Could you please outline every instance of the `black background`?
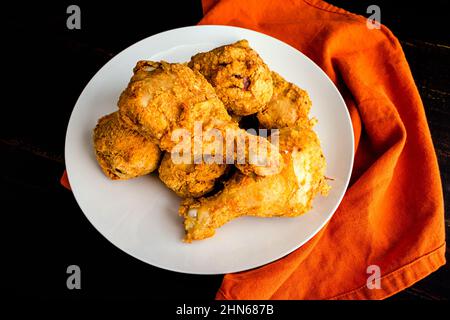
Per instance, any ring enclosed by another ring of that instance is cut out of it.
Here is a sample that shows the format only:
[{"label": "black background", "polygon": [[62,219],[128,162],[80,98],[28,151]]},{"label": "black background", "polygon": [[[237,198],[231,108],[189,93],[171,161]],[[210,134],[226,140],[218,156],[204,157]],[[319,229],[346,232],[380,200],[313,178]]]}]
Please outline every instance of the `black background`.
[{"label": "black background", "polygon": [[[7,257],[1,261],[7,269],[2,282],[9,294],[47,298],[137,298],[160,299],[213,299],[223,276],[196,276],[167,271],[146,264],[131,257],[113,246],[87,221],[70,192],[59,185],[59,179],[64,169],[64,143],[66,127],[73,107],[81,91],[93,75],[114,55],[139,40],[164,30],[196,24],[202,18],[201,3],[197,0],[175,2],[131,1],[120,3],[109,1],[62,1],[52,4],[40,2],[2,4],[2,41],[3,63],[1,135],[2,166],[1,175],[3,207],[3,247]],[[450,14],[449,1],[430,0],[425,4],[415,4],[410,1],[333,1],[328,2],[365,16],[368,5],[377,4],[381,9],[381,19],[400,39],[424,102],[440,165],[446,199],[449,195],[450,114],[450,48],[449,29],[445,22]],[[390,299],[448,299],[450,295],[449,267],[445,266],[435,273]],[[80,265],[82,272],[82,290],[66,290],[66,267],[72,264]],[[81,30],[67,30],[66,25],[66,9],[72,3],[81,7]],[[449,231],[449,208],[446,200],[446,226]]]}]

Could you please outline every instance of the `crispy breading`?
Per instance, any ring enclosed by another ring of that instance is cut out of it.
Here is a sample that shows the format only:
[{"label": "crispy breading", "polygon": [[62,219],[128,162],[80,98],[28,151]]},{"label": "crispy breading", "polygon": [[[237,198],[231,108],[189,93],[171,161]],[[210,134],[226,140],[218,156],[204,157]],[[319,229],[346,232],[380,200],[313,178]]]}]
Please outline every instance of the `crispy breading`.
[{"label": "crispy breading", "polygon": [[[134,128],[143,135],[160,145],[164,151],[171,147],[160,144],[170,140],[170,135],[182,112],[194,105],[216,97],[216,93],[209,83],[199,74],[182,64],[172,64],[164,62],[139,61],[134,69],[134,74],[127,87],[122,93],[118,103],[121,119],[128,125]],[[228,116],[225,111],[224,117]],[[209,113],[205,115],[206,120]]]},{"label": "crispy breading", "polygon": [[207,52],[195,54],[192,58],[188,65],[193,69],[198,71],[205,76],[208,81],[213,85],[219,97],[223,102],[228,110],[237,115],[247,115],[255,113],[261,110],[270,101],[272,94],[272,80],[269,69],[257,53],[257,52],[250,47],[247,40],[242,40],[232,44],[219,47]]},{"label": "crispy breading", "polygon": [[285,128],[280,130],[280,145],[285,165],[279,174],[265,177],[244,175],[239,172],[235,173],[231,179],[225,183],[224,190],[210,197],[197,199],[189,198],[183,201],[179,210],[180,214],[185,220],[184,224],[186,232],[185,241],[189,242],[210,237],[215,234],[215,230],[231,220],[246,215],[264,217],[293,217],[304,213],[311,209],[313,198],[320,192],[326,194],[329,188],[324,177],[326,165],[318,137],[310,128]]},{"label": "crispy breading", "polygon": [[124,180],[144,175],[153,171],[157,168],[160,157],[160,151],[159,147],[137,132],[123,124],[119,119],[118,112],[114,112],[99,119],[98,123],[94,130],[93,138],[96,157],[101,168],[107,177],[114,180]]},{"label": "crispy breading", "polygon": [[[215,129],[221,133],[222,137],[226,137],[229,132],[235,136],[258,142],[263,148],[272,150],[273,146],[263,137],[254,137],[238,127],[237,123],[231,118],[220,99],[216,95],[213,88],[200,73],[189,68],[183,64],[171,64],[164,62],[139,61],[134,70],[134,75],[119,100],[119,110],[121,118],[125,123],[156,143],[163,150],[171,153],[180,141],[173,140],[173,133],[187,131],[192,139],[190,144],[194,157],[199,156],[198,152],[204,153],[204,149],[213,150],[216,145],[215,139],[208,144],[203,141],[203,150],[195,150],[196,124],[201,123],[200,133],[205,134]],[[239,165],[245,172],[266,175],[278,173],[281,169],[282,161],[281,155],[277,151],[269,152],[261,165],[249,163],[251,156],[246,148],[245,163]],[[228,144],[235,145],[234,140],[224,142],[224,147]],[[225,157],[227,153],[223,152],[221,156]]]},{"label": "crispy breading", "polygon": [[272,72],[273,85],[274,89],[272,98],[266,107],[258,113],[257,117],[262,128],[270,129],[275,128],[291,127],[297,125],[308,125],[310,120],[309,120],[308,115],[312,104],[307,92],[294,84],[287,81],[276,72]]},{"label": "crispy breading", "polygon": [[224,174],[228,167],[226,164],[218,164],[214,163],[208,164],[203,161],[199,164],[189,163],[175,163],[171,158],[171,153],[165,153],[159,168],[159,176],[166,186],[172,190],[181,197],[199,197],[213,190],[216,180]]}]

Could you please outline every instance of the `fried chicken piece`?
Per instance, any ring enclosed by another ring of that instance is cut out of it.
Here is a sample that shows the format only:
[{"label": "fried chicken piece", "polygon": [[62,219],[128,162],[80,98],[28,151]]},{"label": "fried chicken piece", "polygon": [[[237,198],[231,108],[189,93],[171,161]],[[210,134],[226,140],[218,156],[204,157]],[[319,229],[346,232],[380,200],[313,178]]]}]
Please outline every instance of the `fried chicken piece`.
[{"label": "fried chicken piece", "polygon": [[213,190],[216,180],[222,176],[227,170],[228,166],[225,164],[219,164],[213,163],[209,164],[202,162],[198,164],[193,163],[175,163],[171,158],[171,153],[165,153],[159,168],[159,176],[166,186],[175,192],[179,197],[190,197],[194,198],[199,197]]},{"label": "fried chicken piece", "polygon": [[[190,197],[197,198],[213,190],[216,180],[226,173],[229,166],[225,163],[221,162],[210,162],[206,163],[204,159],[200,159],[198,163],[194,163],[194,159],[185,162],[177,163],[173,161],[171,153],[165,153],[159,169],[159,176],[166,186],[172,190],[178,195],[185,198]],[[248,175],[256,173],[263,176],[277,173],[269,170],[274,170],[275,166],[257,166],[247,163],[250,160],[243,160],[242,164],[236,163],[236,167],[243,173]],[[258,150],[253,150],[245,155],[247,157],[258,157]],[[264,138],[251,135],[247,135],[243,138],[254,140],[260,140]],[[274,146],[267,152],[274,152],[278,153],[278,149]],[[250,143],[247,139],[247,143],[255,145],[259,142]],[[238,134],[245,131],[239,130]],[[249,150],[254,146],[248,146]],[[258,159],[252,161],[257,163]],[[267,157],[262,157],[262,159],[267,159]],[[207,156],[203,158],[209,159]]]},{"label": "fried chicken piece", "polygon": [[312,104],[307,92],[294,84],[287,81],[277,73],[272,71],[273,87],[273,95],[267,106],[261,111],[257,115],[261,127],[268,129],[276,128],[291,127],[298,125],[309,125],[309,120],[308,115]]},{"label": "fried chicken piece", "polygon": [[[243,174],[250,175],[253,173],[260,176],[267,176],[274,175],[280,172],[283,166],[283,159],[279,151],[278,143],[273,144],[263,137],[247,133],[245,130],[240,129],[235,131],[229,130],[235,135],[235,139],[226,139],[228,149],[235,147],[234,150],[235,165]],[[241,147],[244,152],[237,152]],[[226,162],[230,163],[231,161]]]},{"label": "fried chicken piece", "polygon": [[279,174],[266,177],[248,176],[238,172],[226,183],[223,190],[217,194],[210,197],[195,199],[190,198],[183,201],[179,210],[180,215],[185,219],[184,224],[186,232],[185,242],[204,239],[214,235],[216,229],[235,218],[246,215],[264,217],[275,217],[279,216],[292,217],[305,213],[311,208],[313,198],[320,192],[327,195],[328,189],[324,176],[326,164],[317,135],[309,128],[282,128],[280,132],[280,146],[285,164],[283,169]]},{"label": "fried chicken piece", "polygon": [[197,54],[192,57],[188,66],[204,75],[215,89],[219,97],[225,105],[228,111],[232,112],[237,115],[249,115],[260,111],[271,99],[273,90],[270,70],[257,53],[249,45],[248,40],[242,40],[232,44],[219,47],[207,52]]},{"label": "fried chicken piece", "polygon": [[[201,161],[198,163],[194,163],[194,159],[189,159],[189,162],[183,163],[175,162],[171,153],[165,153],[159,168],[159,177],[167,187],[175,192],[179,196],[185,198],[191,197],[196,198],[201,196],[213,190],[218,179],[228,171],[230,165],[218,163],[206,163],[205,161]],[[233,121],[237,123],[241,118],[238,116],[230,115]]]},{"label": "fried chicken piece", "polygon": [[[217,153],[219,157],[226,158],[226,146],[235,144],[235,139],[241,139],[256,142],[260,148],[271,150],[257,163],[251,163],[253,158],[251,143],[245,150],[244,163],[240,163],[238,167],[247,172],[251,172],[260,175],[276,174],[281,170],[282,160],[281,156],[267,139],[253,136],[238,127],[237,123],[231,118],[220,99],[216,95],[214,89],[199,72],[193,70],[182,64],[171,64],[164,62],[139,61],[134,70],[134,74],[128,86],[121,95],[119,101],[119,110],[121,119],[127,124],[158,145],[162,150],[173,153],[175,148],[180,147],[180,139],[184,143],[188,142],[192,153],[194,157]],[[219,132],[223,138],[229,134],[235,138],[227,140],[220,146],[216,140],[206,141],[202,139],[202,149],[195,148],[198,135],[205,136],[214,131]],[[178,135],[178,140],[173,136],[187,132],[190,138],[187,142]],[[201,125],[199,130],[197,124]]]},{"label": "fried chicken piece", "polygon": [[153,171],[157,168],[160,157],[160,151],[159,147],[132,129],[123,124],[119,119],[118,112],[114,112],[99,119],[98,123],[94,130],[93,138],[96,157],[99,164],[106,176],[113,180],[123,180],[133,178],[147,174]]},{"label": "fried chicken piece", "polygon": [[[164,62],[138,61],[134,69],[134,73],[127,87],[120,96],[118,104],[121,119],[128,125],[135,128],[140,133],[159,145],[164,150],[168,150],[173,146],[170,142],[170,136],[184,110],[190,110],[194,105],[217,97],[216,93],[209,83],[200,75],[182,64],[172,64]],[[226,111],[216,115],[219,121],[228,121],[228,115]],[[204,119],[197,120],[206,120],[211,114],[207,113]]]}]

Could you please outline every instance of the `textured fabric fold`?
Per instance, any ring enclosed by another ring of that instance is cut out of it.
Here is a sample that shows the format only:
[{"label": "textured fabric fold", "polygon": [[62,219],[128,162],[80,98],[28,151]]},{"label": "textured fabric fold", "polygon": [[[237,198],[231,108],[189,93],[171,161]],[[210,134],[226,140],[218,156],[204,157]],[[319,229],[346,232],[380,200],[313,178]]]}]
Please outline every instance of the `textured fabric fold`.
[{"label": "textured fabric fold", "polygon": [[[217,299],[383,299],[411,285],[445,264],[445,233],[442,189],[437,162],[421,99],[399,42],[384,25],[379,29],[368,29],[365,18],[318,0],[273,1],[269,0],[252,0],[244,2],[236,0],[211,1],[203,1],[204,17],[199,23],[238,26],[258,31],[280,39],[301,51],[318,64],[339,88],[348,106],[354,128],[356,147],[355,163],[350,185],[341,204],[330,222],[309,242],[286,257],[255,270],[226,275],[217,295]],[[374,265],[380,268],[380,288],[370,289],[366,284],[369,277],[368,267]]]}]

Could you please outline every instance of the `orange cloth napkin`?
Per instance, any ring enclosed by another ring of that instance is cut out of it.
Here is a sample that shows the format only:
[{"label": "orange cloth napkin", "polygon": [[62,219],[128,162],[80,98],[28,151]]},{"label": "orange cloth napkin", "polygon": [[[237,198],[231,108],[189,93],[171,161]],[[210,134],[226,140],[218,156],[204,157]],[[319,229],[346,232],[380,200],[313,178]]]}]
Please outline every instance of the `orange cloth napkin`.
[{"label": "orange cloth napkin", "polygon": [[[369,30],[366,26],[366,19],[317,0],[272,1],[268,0],[228,0],[224,1],[202,1],[205,15],[199,24],[217,24],[238,26],[259,31],[277,38],[297,48],[315,61],[337,85],[345,99],[352,118],[356,143],[355,163],[350,186],[339,208],[329,223],[309,242],[291,254],[266,266],[250,271],[226,275],[217,295],[217,299],[379,299],[387,297],[411,285],[445,264],[445,243],[442,189],[438,167],[422,103],[399,42],[387,28]],[[371,264],[380,267],[380,288],[370,289],[366,284],[370,274],[367,269]],[[67,175],[61,179],[63,184],[69,188]]]},{"label": "orange cloth napkin", "polygon": [[63,175],[61,177],[60,181],[61,185],[70,190],[71,190],[71,188],[68,178],[67,172],[68,171],[64,170]]},{"label": "orange cloth napkin", "polygon": [[[366,18],[350,13],[319,0],[297,0],[287,1],[253,0],[247,1],[237,0],[207,1],[203,0],[204,16],[200,24],[232,25],[255,30],[277,38],[293,46],[315,61],[335,83],[344,97],[351,115],[356,143],[355,164],[350,186],[339,208],[327,226],[305,245],[284,258],[263,267],[250,271],[226,275],[217,295],[217,299],[379,299],[387,297],[411,285],[445,264],[445,240],[443,199],[438,166],[421,100],[399,42],[386,27],[371,30],[366,27]],[[371,289],[365,284],[373,272],[367,267],[376,264],[381,270],[380,289]]]}]

